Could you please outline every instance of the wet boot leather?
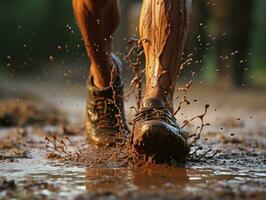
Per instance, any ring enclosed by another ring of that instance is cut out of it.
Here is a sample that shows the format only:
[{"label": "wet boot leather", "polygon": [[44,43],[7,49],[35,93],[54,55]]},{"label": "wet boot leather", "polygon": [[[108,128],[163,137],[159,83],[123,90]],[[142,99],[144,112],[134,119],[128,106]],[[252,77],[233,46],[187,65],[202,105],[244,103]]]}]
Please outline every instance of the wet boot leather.
[{"label": "wet boot leather", "polygon": [[144,105],[142,109],[137,113],[134,120],[133,141],[133,147],[139,154],[154,158],[154,161],[160,163],[168,162],[174,159],[176,161],[182,161],[186,158],[189,153],[190,149],[187,140],[187,136],[185,132],[178,125],[174,116],[169,110],[162,100],[153,98],[155,99],[148,99],[144,101]]},{"label": "wet boot leather", "polygon": [[113,81],[113,86],[108,87],[100,89],[95,87],[93,83],[93,79],[92,75],[89,79],[88,86],[87,111],[87,120],[86,127],[88,135],[88,139],[90,143],[98,144],[96,145],[101,146],[108,146],[123,142],[126,140],[126,135],[128,131],[125,118],[123,98],[123,88],[124,84],[121,75],[121,68],[122,64],[118,57],[113,54],[112,56],[114,64],[117,70],[117,75]]}]

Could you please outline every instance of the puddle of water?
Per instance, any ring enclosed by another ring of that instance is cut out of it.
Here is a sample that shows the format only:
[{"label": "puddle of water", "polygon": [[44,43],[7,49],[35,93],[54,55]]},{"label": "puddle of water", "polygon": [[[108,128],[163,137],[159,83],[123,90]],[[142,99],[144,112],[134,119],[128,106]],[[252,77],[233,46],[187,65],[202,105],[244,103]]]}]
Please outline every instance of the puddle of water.
[{"label": "puddle of water", "polygon": [[[202,168],[195,166],[190,168],[159,167],[148,169],[132,169],[131,167],[113,168],[106,168],[74,167],[60,164],[56,164],[44,159],[44,153],[37,150],[32,152],[32,159],[20,159],[19,162],[0,162],[0,176],[3,176],[10,180],[14,179],[18,184],[23,185],[26,179],[33,179],[37,181],[43,181],[54,184],[56,186],[60,187],[60,191],[57,195],[58,198],[72,198],[77,195],[86,191],[104,190],[113,191],[120,195],[126,194],[129,192],[150,192],[154,191],[158,192],[177,191],[184,191],[188,192],[201,190],[205,184],[228,185],[240,185],[249,182],[253,182],[260,183],[265,186],[266,184],[266,171],[263,169],[251,169],[253,170],[233,168],[234,169],[215,166]],[[254,188],[249,187],[250,190],[260,192],[262,188],[254,186]],[[43,194],[48,194],[49,190],[46,189],[39,191]]]},{"label": "puddle of water", "polygon": [[[125,167],[113,167],[113,165],[106,165],[111,167],[100,168],[86,167],[75,167],[54,162],[46,159],[46,151],[39,149],[33,147],[30,151],[30,158],[24,159],[16,159],[12,162],[4,160],[0,160],[0,175],[10,180],[15,180],[18,185],[22,186],[27,184],[27,180],[33,179],[38,182],[46,182],[60,188],[58,192],[50,191],[48,188],[39,190],[37,192],[51,197],[55,197],[61,199],[72,199],[77,195],[89,191],[103,190],[112,191],[122,196],[128,193],[142,193],[151,192],[164,193],[171,192],[177,195],[180,191],[187,192],[196,192],[200,194],[204,190],[210,191],[214,189],[222,190],[229,187],[236,188],[242,187],[245,192],[249,191],[257,193],[263,192],[266,185],[266,169],[262,167],[264,164],[257,165],[258,160],[254,159],[251,154],[247,156],[246,160],[242,164],[231,162],[219,166],[220,162],[206,163],[193,163],[186,168],[162,167],[159,166],[155,168],[145,169]],[[0,129],[0,139],[16,129]],[[34,141],[44,140],[43,137],[32,135]],[[238,159],[238,154],[235,154],[234,157],[229,156],[231,160]],[[6,194],[0,191],[0,199]],[[78,135],[76,140],[81,140]],[[253,168],[249,165],[254,163]],[[53,130],[53,127],[48,127],[49,129]],[[220,149],[224,146],[218,146]]]}]

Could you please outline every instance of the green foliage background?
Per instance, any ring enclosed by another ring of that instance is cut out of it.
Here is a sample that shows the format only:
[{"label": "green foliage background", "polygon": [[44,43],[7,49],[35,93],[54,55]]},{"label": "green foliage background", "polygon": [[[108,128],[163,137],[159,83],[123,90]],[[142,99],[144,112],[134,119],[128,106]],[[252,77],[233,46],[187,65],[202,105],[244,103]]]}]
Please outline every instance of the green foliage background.
[{"label": "green foliage background", "polygon": [[[0,75],[8,71],[16,73],[22,74],[28,71],[34,71],[38,72],[38,66],[44,63],[48,63],[51,55],[56,58],[61,64],[69,62],[82,63],[87,62],[84,49],[82,43],[79,32],[76,26],[72,10],[72,4],[71,0],[1,0],[0,5]],[[253,23],[251,48],[252,56],[250,64],[251,69],[260,71],[260,76],[266,69],[266,20],[266,11],[265,13],[266,4],[266,0],[256,0],[253,12]],[[123,27],[118,34],[120,36],[126,36],[127,27]],[[134,1],[122,1],[122,7],[126,7]],[[64,46],[63,50],[58,50],[58,46]],[[68,29],[67,25],[72,26],[71,30]],[[121,48],[122,45],[116,44],[117,47]],[[123,51],[124,49],[118,49]]]}]

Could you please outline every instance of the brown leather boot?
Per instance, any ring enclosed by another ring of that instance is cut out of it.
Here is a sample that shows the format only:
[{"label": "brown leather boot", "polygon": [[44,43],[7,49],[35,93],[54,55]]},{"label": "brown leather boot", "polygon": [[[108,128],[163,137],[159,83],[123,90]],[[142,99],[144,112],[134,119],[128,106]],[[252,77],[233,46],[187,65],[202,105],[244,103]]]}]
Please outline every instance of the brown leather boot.
[{"label": "brown leather boot", "polygon": [[134,122],[135,123],[133,133],[133,147],[140,155],[144,155],[153,158],[155,162],[160,163],[168,162],[174,159],[176,161],[183,161],[189,153],[190,149],[187,142],[187,138],[186,134],[178,125],[174,116],[169,110],[162,100],[153,98],[154,99],[147,99],[144,103],[143,107],[136,115]]},{"label": "brown leather boot", "polygon": [[121,75],[121,70],[122,64],[118,57],[113,54],[112,56],[114,64],[117,70],[117,75],[113,81],[113,85],[112,86],[100,89],[95,87],[93,83],[93,79],[92,75],[89,79],[88,86],[87,111],[87,121],[86,126],[88,134],[88,141],[101,146],[108,146],[123,142],[126,140],[128,129],[125,118],[124,106],[123,97],[123,81]]}]

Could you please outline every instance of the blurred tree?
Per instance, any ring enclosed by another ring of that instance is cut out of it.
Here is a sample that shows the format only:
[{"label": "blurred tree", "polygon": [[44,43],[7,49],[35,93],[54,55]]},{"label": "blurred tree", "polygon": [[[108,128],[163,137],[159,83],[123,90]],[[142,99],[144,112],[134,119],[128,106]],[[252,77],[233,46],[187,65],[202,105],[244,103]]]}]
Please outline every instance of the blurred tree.
[{"label": "blurred tree", "polygon": [[[0,68],[14,72],[12,73],[33,71],[40,72],[44,63],[50,62],[48,56],[54,56],[56,61],[63,65],[63,63],[71,63],[71,67],[74,62],[88,62],[85,53],[84,48],[80,48],[83,44],[73,16],[72,5],[71,1],[45,0],[1,0],[0,5],[0,22],[1,26],[0,37]],[[216,51],[217,56],[217,65],[219,77],[227,82],[232,82],[236,85],[239,86],[247,81],[247,59],[250,47],[250,38],[253,37],[253,59],[252,68],[255,68],[254,64],[265,67],[265,62],[266,42],[265,35],[266,31],[265,12],[266,0],[194,0],[192,21],[188,39],[188,44],[186,48],[186,55],[193,54],[192,70],[200,72],[204,65],[202,63],[206,54],[215,54],[211,52]],[[141,0],[120,0],[121,6],[121,23],[115,38],[115,49],[124,52],[128,42],[123,38],[129,38],[133,30],[136,34],[135,27],[138,23],[138,13]],[[209,43],[214,41],[216,41],[215,49],[214,51]],[[251,25],[252,15],[255,22],[255,30]],[[254,37],[249,31],[254,29]],[[133,18],[134,24],[128,22]]]},{"label": "blurred tree", "polygon": [[256,2],[254,6],[254,11],[252,17],[253,17],[254,25],[253,30],[254,36],[252,40],[253,44],[252,47],[252,63],[253,69],[254,69],[261,72],[266,69],[266,59],[265,61],[266,53],[266,36],[265,38],[266,32],[265,14],[266,2],[265,0],[256,0]]},{"label": "blurred tree", "polygon": [[[42,67],[35,68],[43,63],[48,62],[49,55],[57,53],[57,45],[61,43],[68,46],[71,50],[71,45],[74,46],[80,38],[79,31],[77,34],[73,34],[65,25],[69,24],[73,27],[74,20],[71,1],[39,0],[2,0],[0,8],[0,22],[1,26],[0,39],[0,47],[1,63],[9,66],[9,70],[20,72],[37,71]],[[70,53],[61,55],[71,59],[76,55]],[[6,59],[10,57],[13,59]]]},{"label": "blurred tree", "polygon": [[[0,41],[1,45],[0,47],[0,51],[3,57],[2,58],[4,63],[8,63],[12,66],[9,67],[19,68],[18,67],[22,68],[30,62],[34,54],[33,49],[33,45],[35,37],[35,31],[34,27],[38,26],[40,23],[40,19],[44,18],[47,4],[47,1],[41,1],[29,0],[25,1],[9,0],[1,1],[0,12],[0,20],[1,24]],[[13,59],[5,59],[8,57]]]},{"label": "blurred tree", "polygon": [[211,16],[214,21],[216,29],[215,33],[217,40],[217,66],[220,77],[220,81],[224,84],[228,84],[228,78],[226,81],[225,77],[232,77],[232,81],[234,85],[238,87],[242,86],[247,83],[246,77],[248,61],[247,62],[248,53],[250,52],[251,24],[253,6],[254,0],[222,0],[224,1],[216,0],[211,0],[213,6],[210,6]]},{"label": "blurred tree", "polygon": [[[247,84],[247,73],[248,61],[249,63],[248,57],[251,47],[251,37],[252,31],[251,33],[252,23],[252,14],[254,2],[254,0],[241,0],[241,3],[236,1],[232,1],[233,6],[232,4],[231,18],[230,16],[231,23],[235,25],[232,32],[232,47],[234,50],[238,50],[238,52],[235,56],[233,60],[233,77],[234,85],[239,86],[244,85],[242,84]],[[241,9],[239,9],[240,4],[241,5]]]},{"label": "blurred tree", "polygon": [[[182,76],[186,76],[191,77],[191,71],[196,72],[196,74],[200,74],[200,72],[202,69],[202,65],[207,52],[209,50],[209,46],[207,45],[208,41],[207,35],[208,33],[207,25],[208,17],[208,11],[206,5],[206,1],[204,0],[197,0],[193,2],[192,13],[190,20],[188,32],[187,42],[185,46],[183,59],[183,63],[187,61],[187,63],[190,67],[188,68],[191,70],[187,70],[185,67],[182,71]],[[191,58],[193,59],[189,61],[188,61]]]}]

